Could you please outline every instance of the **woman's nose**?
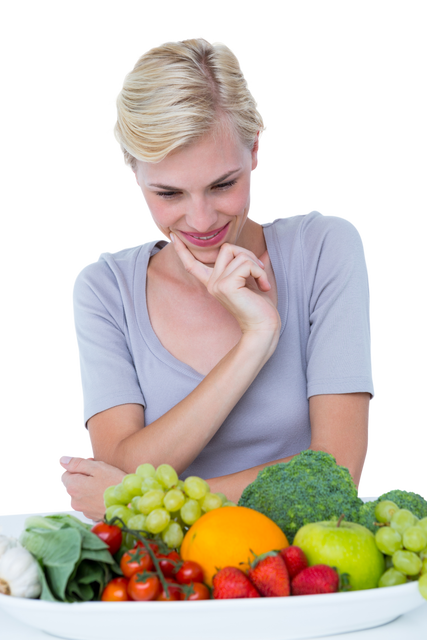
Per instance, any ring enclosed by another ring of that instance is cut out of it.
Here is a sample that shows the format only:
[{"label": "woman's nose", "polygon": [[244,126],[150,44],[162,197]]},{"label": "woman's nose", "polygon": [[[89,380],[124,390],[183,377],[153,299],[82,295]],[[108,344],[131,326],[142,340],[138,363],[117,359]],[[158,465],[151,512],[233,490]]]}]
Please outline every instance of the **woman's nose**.
[{"label": "woman's nose", "polygon": [[215,210],[205,198],[192,198],[187,204],[186,220],[188,225],[192,227],[195,231],[201,232],[208,231],[215,223],[218,217]]}]

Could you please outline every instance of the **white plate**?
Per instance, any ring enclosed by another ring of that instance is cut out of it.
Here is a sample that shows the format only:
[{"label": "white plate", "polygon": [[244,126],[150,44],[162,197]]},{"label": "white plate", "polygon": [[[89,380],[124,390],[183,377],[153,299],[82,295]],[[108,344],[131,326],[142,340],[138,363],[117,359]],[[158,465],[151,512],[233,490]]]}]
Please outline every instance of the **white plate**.
[{"label": "white plate", "polygon": [[[283,598],[271,598],[185,602],[135,602],[113,603],[94,602],[70,604],[16,598],[0,595],[0,608],[21,622],[59,637],[75,640],[116,640],[129,637],[151,638],[155,640],[225,640],[294,640],[317,637],[371,628],[387,623],[425,603],[419,592],[417,582],[399,586],[355,592]],[[0,517],[0,527],[5,535],[19,536],[23,529],[26,515]]]}]

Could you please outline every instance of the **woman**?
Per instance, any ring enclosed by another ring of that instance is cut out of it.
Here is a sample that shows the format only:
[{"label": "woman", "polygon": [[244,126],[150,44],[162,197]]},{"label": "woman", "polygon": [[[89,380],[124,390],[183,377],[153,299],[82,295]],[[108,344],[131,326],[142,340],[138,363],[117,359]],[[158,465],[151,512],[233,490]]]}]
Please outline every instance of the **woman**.
[{"label": "woman", "polygon": [[368,288],[362,245],[354,227],[342,219],[324,217],[316,213],[281,220],[262,226],[248,218],[251,172],[257,167],[259,137],[264,125],[234,56],[224,45],[211,45],[202,39],[166,44],[143,55],[127,78],[119,98],[116,134],[157,226],[170,242],[153,242],[114,254],[106,254],[80,274],[75,289],[76,328],[79,342],[86,417],[95,459],[63,458],[63,481],[72,499],[73,508],[96,520],[103,517],[102,491],[144,462],[171,464],[182,476],[198,475],[207,479],[213,491],[223,491],[234,502],[265,465],[287,460],[306,448],[328,451],[349,469],[358,484],[366,452],[369,397],[372,393],[369,347]]}]

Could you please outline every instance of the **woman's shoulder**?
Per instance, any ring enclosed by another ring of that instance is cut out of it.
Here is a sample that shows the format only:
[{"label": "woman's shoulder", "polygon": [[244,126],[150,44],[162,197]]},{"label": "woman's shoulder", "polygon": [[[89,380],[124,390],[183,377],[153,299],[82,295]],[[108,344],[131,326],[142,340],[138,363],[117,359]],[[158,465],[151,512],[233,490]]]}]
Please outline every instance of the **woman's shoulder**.
[{"label": "woman's shoulder", "polygon": [[330,213],[316,207],[312,207],[306,211],[299,211],[285,215],[279,215],[262,223],[265,230],[273,226],[280,234],[290,234],[299,230],[303,230],[306,232],[317,232],[322,229],[335,229],[349,228],[351,225],[360,231],[360,227],[353,219],[343,215],[335,213]]},{"label": "woman's shoulder", "polygon": [[359,252],[362,248],[362,242],[356,227],[349,221],[340,217],[323,215],[316,210],[306,215],[301,215],[278,219],[269,224],[264,226],[264,232],[274,237],[284,254],[295,256],[296,247],[303,254],[313,258],[321,253],[331,253],[337,254],[355,250]]},{"label": "woman's shoulder", "polygon": [[83,268],[78,275],[76,281],[76,285],[83,284],[101,284],[104,280],[110,282],[119,279],[128,279],[133,277],[136,268],[138,264],[147,262],[157,247],[161,248],[162,241],[153,241],[140,245],[124,249],[117,252],[105,252],[100,255],[98,261],[91,263]]}]

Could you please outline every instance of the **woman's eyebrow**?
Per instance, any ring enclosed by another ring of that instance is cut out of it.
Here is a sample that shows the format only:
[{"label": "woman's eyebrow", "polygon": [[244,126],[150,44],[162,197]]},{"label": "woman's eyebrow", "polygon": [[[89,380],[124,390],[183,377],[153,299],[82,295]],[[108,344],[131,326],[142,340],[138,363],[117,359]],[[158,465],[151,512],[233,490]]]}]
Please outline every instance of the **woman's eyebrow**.
[{"label": "woman's eyebrow", "polygon": [[[240,171],[241,167],[232,170],[223,175],[208,185],[210,187],[222,182],[238,171]],[[152,183],[147,186],[154,187],[170,191],[176,191],[181,190],[177,187],[156,183]]]}]

